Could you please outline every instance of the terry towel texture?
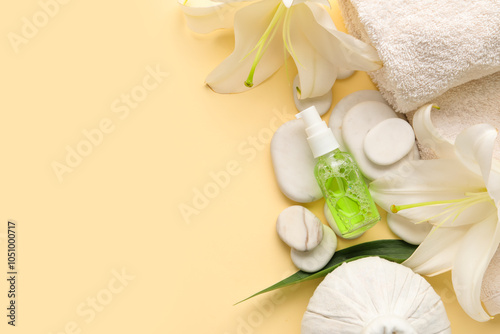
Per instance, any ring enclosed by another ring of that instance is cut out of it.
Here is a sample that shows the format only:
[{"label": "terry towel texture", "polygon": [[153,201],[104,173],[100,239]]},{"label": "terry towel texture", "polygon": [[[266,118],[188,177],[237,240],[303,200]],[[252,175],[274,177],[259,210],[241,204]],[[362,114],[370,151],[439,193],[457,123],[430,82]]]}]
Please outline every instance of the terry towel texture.
[{"label": "terry towel texture", "polygon": [[[454,142],[457,135],[465,129],[473,125],[481,123],[488,123],[500,130],[500,72],[499,72],[483,78],[471,81],[458,87],[453,88],[431,101],[441,108],[440,110],[433,109],[431,113],[431,120],[436,129],[441,136],[451,142]],[[431,159],[436,158],[432,150],[419,148],[422,159]],[[494,151],[494,157],[500,162],[500,136],[497,136],[496,144]],[[406,114],[409,122],[412,123],[414,112]]]},{"label": "terry towel texture", "polygon": [[[426,103],[434,103],[441,107],[440,111],[434,110],[432,114],[432,121],[443,137],[454,143],[456,135],[469,126],[481,123],[488,123],[500,130],[500,0],[440,0],[338,0],[349,33],[375,47],[384,65],[381,69],[369,74],[385,98],[397,111],[406,113],[411,123],[413,111]],[[431,151],[421,150],[422,159],[430,159],[435,157]],[[500,137],[498,137],[494,155],[500,161]]]},{"label": "terry towel texture", "polygon": [[500,71],[500,0],[338,0],[349,32],[356,37],[374,46],[384,64],[383,68],[370,74],[385,98],[397,111],[405,113],[411,111],[441,95],[448,90],[465,83]]}]

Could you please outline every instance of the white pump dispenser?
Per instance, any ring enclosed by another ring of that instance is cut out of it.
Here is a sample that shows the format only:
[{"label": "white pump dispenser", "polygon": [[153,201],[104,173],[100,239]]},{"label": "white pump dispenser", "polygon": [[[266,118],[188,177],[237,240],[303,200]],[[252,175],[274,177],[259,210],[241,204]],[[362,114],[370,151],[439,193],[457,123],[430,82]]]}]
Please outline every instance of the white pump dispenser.
[{"label": "white pump dispenser", "polygon": [[314,158],[316,158],[339,148],[339,145],[334,136],[333,132],[321,118],[315,106],[312,106],[295,115],[297,119],[302,119],[306,126],[306,131],[308,143],[312,151]]}]

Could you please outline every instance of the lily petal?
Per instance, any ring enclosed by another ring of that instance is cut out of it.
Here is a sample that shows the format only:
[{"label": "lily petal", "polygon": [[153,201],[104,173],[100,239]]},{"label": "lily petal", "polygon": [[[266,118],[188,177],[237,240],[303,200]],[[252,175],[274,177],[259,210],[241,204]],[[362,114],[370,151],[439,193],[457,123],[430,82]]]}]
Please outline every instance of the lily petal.
[{"label": "lily petal", "polygon": [[300,88],[300,80],[298,74],[294,79],[292,88],[294,101],[296,106],[297,110],[302,111],[312,106],[315,106],[319,114],[323,115],[328,112],[332,104],[333,96],[331,91],[328,91],[325,95],[313,98],[304,99],[300,99],[299,96],[300,95],[297,88]]},{"label": "lily petal", "polygon": [[346,79],[352,76],[355,72],[354,70],[348,70],[343,68],[339,68],[338,70],[337,79],[339,80]]},{"label": "lily petal", "polygon": [[482,307],[480,299],[481,287],[484,274],[500,242],[500,228],[498,225],[498,217],[495,215],[483,221],[473,225],[464,237],[460,245],[457,250],[455,260],[453,264],[452,281],[459,303],[467,314],[477,321],[487,321],[491,319]]},{"label": "lily petal", "polygon": [[498,170],[498,161],[493,161],[493,152],[496,140],[499,131],[489,124],[479,124],[467,129],[457,136],[455,144],[457,151],[457,155],[463,164],[464,164],[472,171],[482,175],[487,189],[490,196],[494,201],[496,206],[500,207],[500,173]]},{"label": "lily petal", "polygon": [[487,185],[488,193],[489,193],[491,198],[495,201],[495,205],[500,208],[500,173],[493,169],[490,173],[489,181]]},{"label": "lily petal", "polygon": [[225,3],[206,0],[177,0],[180,6],[185,15],[188,27],[192,30],[198,33],[208,33],[218,29],[231,28],[233,24],[234,17],[236,10],[242,7],[242,5],[238,3]]},{"label": "lily petal", "polygon": [[345,69],[350,70],[373,71],[381,68],[382,64],[377,52],[372,46],[361,41],[352,36],[337,30],[328,12],[324,10],[324,8],[318,4],[313,2],[307,2],[306,4],[312,12],[317,22],[327,31],[332,35],[330,40],[332,50],[331,51],[332,56],[327,58],[336,65]]},{"label": "lily petal", "polygon": [[331,5],[329,1],[327,0],[282,0],[285,5],[288,9],[291,6],[287,6],[287,3],[290,3],[291,5],[295,5],[306,2],[313,3],[313,2],[319,4],[323,5],[329,8],[331,8]]},{"label": "lily petal", "polygon": [[258,0],[208,0],[213,2],[228,3],[246,3],[255,2]]},{"label": "lily petal", "polygon": [[[262,2],[253,3],[239,10],[236,14],[234,20],[235,42],[235,47],[233,53],[211,72],[206,79],[206,83],[215,91],[219,93],[235,93],[249,90],[244,84],[250,72],[257,51],[251,52],[268,27],[280,2],[278,1],[260,1]],[[284,61],[284,55],[283,44],[281,36],[274,36],[270,42],[267,50],[263,55],[256,69],[253,82],[256,85],[260,84],[280,68]],[[281,29],[278,25],[277,29]]]},{"label": "lily petal", "polygon": [[488,124],[477,124],[463,131],[456,137],[455,144],[457,151],[457,155],[466,166],[473,172],[477,174],[482,174],[485,184],[488,184],[490,172],[492,167],[493,151],[497,134],[497,130],[492,126]]},{"label": "lily petal", "polygon": [[289,30],[290,28],[290,47],[291,54],[297,66],[301,91],[300,98],[303,99],[322,96],[331,91],[337,75],[337,66],[331,63],[328,57],[331,52],[331,35],[317,23],[311,11],[307,5],[303,4],[299,4],[291,8]]},{"label": "lily petal", "polygon": [[[457,136],[455,143],[457,154],[461,161],[472,171],[478,172],[478,169],[483,177],[488,193],[494,202],[493,204],[500,210],[500,174],[498,161],[493,160],[493,152],[498,134],[498,130],[489,124],[478,124],[465,130]],[[500,212],[499,210],[497,216],[500,217]]]},{"label": "lily petal", "polygon": [[401,216],[402,215],[387,213],[387,223],[392,232],[405,241],[411,244],[418,245],[422,243],[430,232],[433,226],[427,223],[417,224],[412,223],[411,221]]},{"label": "lily petal", "polygon": [[433,124],[431,118],[431,112],[433,108],[433,104],[429,104],[418,109],[413,118],[413,126],[416,137],[420,145],[432,149],[439,158],[448,158],[455,157],[454,145],[442,137],[437,129]]},{"label": "lily petal", "polygon": [[424,275],[433,276],[450,270],[453,266],[456,254],[462,243],[464,237],[470,228],[467,226],[449,228],[445,227],[435,227],[410,257],[405,261],[402,264],[410,268],[415,272]]},{"label": "lily petal", "polygon": [[[389,213],[392,205],[405,205],[433,201],[439,201],[463,198],[466,192],[474,193],[484,191],[484,183],[481,177],[472,173],[454,159],[441,159],[437,160],[426,160],[416,161],[414,170],[403,175],[377,179],[370,184],[370,191],[375,202]],[[417,207],[403,210],[397,213],[413,222],[424,221],[442,212],[445,206],[441,205]],[[480,212],[473,207],[467,209],[454,220],[450,219],[449,225],[458,226],[473,223],[479,219],[483,219],[497,209],[485,201],[485,209]],[[442,219],[437,219],[430,221],[439,225]]]}]

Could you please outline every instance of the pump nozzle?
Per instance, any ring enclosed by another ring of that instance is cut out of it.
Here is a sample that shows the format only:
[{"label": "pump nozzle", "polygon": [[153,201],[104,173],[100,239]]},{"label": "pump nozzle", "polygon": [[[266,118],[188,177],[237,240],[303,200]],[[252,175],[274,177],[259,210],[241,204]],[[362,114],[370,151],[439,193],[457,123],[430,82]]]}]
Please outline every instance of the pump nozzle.
[{"label": "pump nozzle", "polygon": [[306,126],[306,131],[311,127],[316,124],[320,125],[323,121],[319,115],[318,111],[315,106],[313,106],[304,110],[296,115],[294,116],[296,117],[303,120]]},{"label": "pump nozzle", "polygon": [[308,136],[307,140],[315,158],[330,152],[338,148],[339,146],[331,130],[321,118],[315,107],[312,106],[295,115],[297,119],[302,119],[306,127],[305,131]]}]

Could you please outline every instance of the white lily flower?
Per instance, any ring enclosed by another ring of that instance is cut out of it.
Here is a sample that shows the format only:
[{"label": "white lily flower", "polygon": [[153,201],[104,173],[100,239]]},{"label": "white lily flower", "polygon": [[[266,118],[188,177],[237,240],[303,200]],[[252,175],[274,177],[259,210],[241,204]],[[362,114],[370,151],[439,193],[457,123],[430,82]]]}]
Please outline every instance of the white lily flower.
[{"label": "white lily flower", "polygon": [[347,34],[338,31],[324,5],[330,6],[328,0],[265,0],[257,2],[252,1],[246,2],[237,0],[218,2],[207,0],[179,0],[190,28],[197,32],[206,33],[217,29],[230,27],[234,18],[235,47],[233,53],[208,75],[206,82],[217,93],[235,93],[245,91],[263,82],[282,66],[290,54],[298,68],[300,85],[299,90],[301,99],[323,96],[331,89],[336,79],[339,68],[353,70],[374,71],[382,66],[374,48]]},{"label": "white lily flower", "polygon": [[465,130],[457,137],[454,145],[442,139],[432,124],[430,117],[431,104],[418,110],[414,118],[414,127],[417,139],[431,147],[443,158],[421,161],[416,165],[413,174],[387,179],[381,178],[371,183],[370,188],[374,200],[385,210],[395,212],[414,223],[429,222],[434,226],[432,230],[409,259],[403,263],[418,273],[425,275],[436,275],[451,269],[453,285],[460,305],[469,316],[478,321],[486,321],[491,318],[482,307],[480,299],[481,286],[484,274],[500,242],[499,210],[500,206],[500,169],[492,158],[497,130],[488,124],[479,124]]}]

